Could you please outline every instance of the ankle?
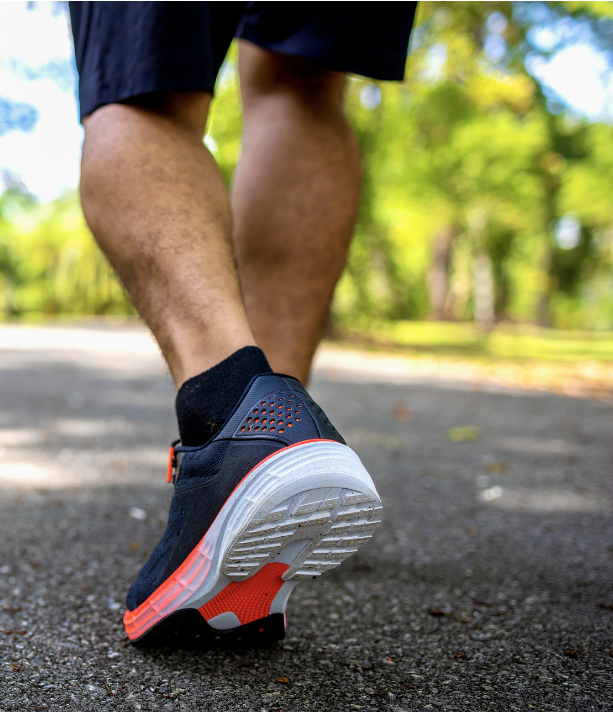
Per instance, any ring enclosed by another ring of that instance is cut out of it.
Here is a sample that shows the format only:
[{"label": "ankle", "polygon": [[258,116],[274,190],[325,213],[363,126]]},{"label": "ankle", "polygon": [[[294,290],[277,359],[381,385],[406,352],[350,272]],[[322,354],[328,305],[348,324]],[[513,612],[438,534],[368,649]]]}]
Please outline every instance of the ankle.
[{"label": "ankle", "polygon": [[180,434],[183,445],[192,446],[202,445],[217,433],[231,414],[242,394],[254,376],[272,371],[263,352],[257,346],[248,346],[238,350],[211,368],[185,381],[178,390],[176,401],[176,410]]},{"label": "ankle", "polygon": [[154,330],[159,344],[176,386],[179,390],[186,381],[207,371],[245,347],[256,347],[255,340],[245,318],[232,320],[228,317],[227,323],[210,325],[202,322],[183,324],[176,319],[166,331],[159,328]]}]

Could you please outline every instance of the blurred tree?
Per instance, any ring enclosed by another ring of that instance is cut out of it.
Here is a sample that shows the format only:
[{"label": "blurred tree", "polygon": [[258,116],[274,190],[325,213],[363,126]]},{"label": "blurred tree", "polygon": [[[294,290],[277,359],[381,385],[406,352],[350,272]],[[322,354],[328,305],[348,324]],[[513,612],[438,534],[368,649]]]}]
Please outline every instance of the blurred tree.
[{"label": "blurred tree", "polygon": [[[349,312],[379,316],[423,317],[425,301],[411,297],[409,292],[424,286],[404,261],[399,241],[388,239],[401,212],[397,209],[386,216],[372,206],[383,206],[390,198],[411,206],[409,220],[426,211],[430,213],[425,238],[430,244],[430,266],[420,264],[422,275],[426,272],[432,318],[475,317],[489,323],[495,318],[535,318],[542,324],[552,323],[551,304],[556,294],[578,294],[593,270],[590,245],[592,229],[584,228],[580,245],[570,250],[557,244],[554,229],[564,214],[560,198],[570,166],[581,165],[589,153],[588,121],[573,120],[531,70],[544,58],[588,31],[603,47],[611,36],[610,3],[585,3],[423,2],[413,39],[407,82],[403,87],[354,82],[352,111],[364,151],[365,174],[363,210],[339,302]],[[539,49],[538,39],[547,30],[557,40],[547,51]],[[415,243],[410,224],[406,225],[401,238],[405,244]],[[383,271],[384,280],[376,279],[376,267]],[[530,290],[530,306],[524,292]]]},{"label": "blurred tree", "polygon": [[97,248],[83,218],[77,196],[69,194],[47,205],[39,205],[21,186],[7,188],[0,198],[0,308],[5,314],[15,316],[34,312],[52,314],[135,314],[133,308],[114,277],[108,264]]},{"label": "blurred tree", "polygon": [[[510,319],[556,325],[613,327],[613,137],[610,124],[574,117],[543,79],[543,68],[552,56],[578,40],[607,51],[613,46],[613,3],[598,2],[421,2],[405,84],[379,83],[351,77],[348,83],[348,108],[364,155],[363,201],[348,264],[335,295],[334,312],[340,324],[367,325],[376,319],[476,319],[487,329],[497,320]],[[132,313],[132,309],[109,272],[81,218],[75,196],[67,196],[47,206],[39,206],[15,180],[0,197],[0,309],[18,315],[29,311],[105,313]],[[206,139],[229,186],[239,153],[242,122],[236,67],[237,50],[234,45],[220,73]]]}]

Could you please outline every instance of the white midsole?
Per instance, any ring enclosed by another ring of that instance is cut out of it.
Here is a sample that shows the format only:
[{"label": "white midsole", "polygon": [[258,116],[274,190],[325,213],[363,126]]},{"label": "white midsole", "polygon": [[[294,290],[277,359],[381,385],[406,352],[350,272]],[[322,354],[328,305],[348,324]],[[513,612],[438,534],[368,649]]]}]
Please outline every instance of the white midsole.
[{"label": "white midsole", "polygon": [[201,544],[203,554],[210,562],[205,575],[191,595],[178,608],[200,608],[232,581],[222,573],[223,558],[234,541],[252,521],[256,515],[270,510],[293,495],[313,489],[332,487],[357,490],[374,499],[380,500],[372,479],[353,450],[342,444],[330,441],[314,441],[295,446],[282,451],[265,461],[248,475],[225,504]]}]

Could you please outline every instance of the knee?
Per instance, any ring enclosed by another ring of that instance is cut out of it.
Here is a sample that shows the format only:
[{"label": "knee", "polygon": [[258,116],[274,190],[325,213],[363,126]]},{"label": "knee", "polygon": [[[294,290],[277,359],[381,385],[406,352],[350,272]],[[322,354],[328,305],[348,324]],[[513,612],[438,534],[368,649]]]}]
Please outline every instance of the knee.
[{"label": "knee", "polygon": [[126,114],[135,112],[153,118],[160,118],[169,122],[177,128],[184,130],[201,140],[204,135],[211,98],[211,93],[200,91],[187,91],[183,92],[158,92],[137,96],[120,103],[106,105],[96,110],[84,119],[83,123],[87,130],[88,124],[101,121],[110,123],[123,121],[127,118]]},{"label": "knee", "polygon": [[281,97],[304,106],[315,112],[342,112],[345,81],[344,73],[325,68],[312,61],[297,57],[269,52],[249,43],[241,42],[239,69],[243,102],[246,111],[259,102],[270,97]]}]

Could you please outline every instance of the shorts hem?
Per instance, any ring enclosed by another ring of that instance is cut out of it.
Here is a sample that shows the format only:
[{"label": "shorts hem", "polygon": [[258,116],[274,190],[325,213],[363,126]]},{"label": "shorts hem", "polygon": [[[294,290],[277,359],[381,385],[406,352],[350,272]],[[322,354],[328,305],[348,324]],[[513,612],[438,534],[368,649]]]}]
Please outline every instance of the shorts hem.
[{"label": "shorts hem", "polygon": [[390,58],[389,48],[378,48],[381,55],[388,54],[387,67],[383,69],[372,68],[361,62],[339,57],[324,44],[320,45],[311,44],[311,48],[287,48],[284,42],[267,43],[245,29],[237,39],[242,39],[268,51],[288,56],[299,57],[316,63],[326,68],[345,73],[382,81],[403,81],[405,76],[405,68],[407,60],[407,54],[400,55],[396,54]]},{"label": "shorts hem", "polygon": [[[182,72],[175,67],[165,66],[164,72],[155,74],[152,70],[152,63],[148,62],[137,65],[135,72],[132,68],[129,73],[125,71],[118,73],[113,77],[101,78],[95,75],[90,77],[86,88],[82,88],[79,93],[80,105],[79,112],[81,120],[98,109],[109,104],[117,103],[146,94],[158,92],[205,91],[214,94],[215,79],[211,77],[203,77],[203,72],[194,72],[192,64],[189,71]],[[159,70],[159,64],[153,66]]]}]

